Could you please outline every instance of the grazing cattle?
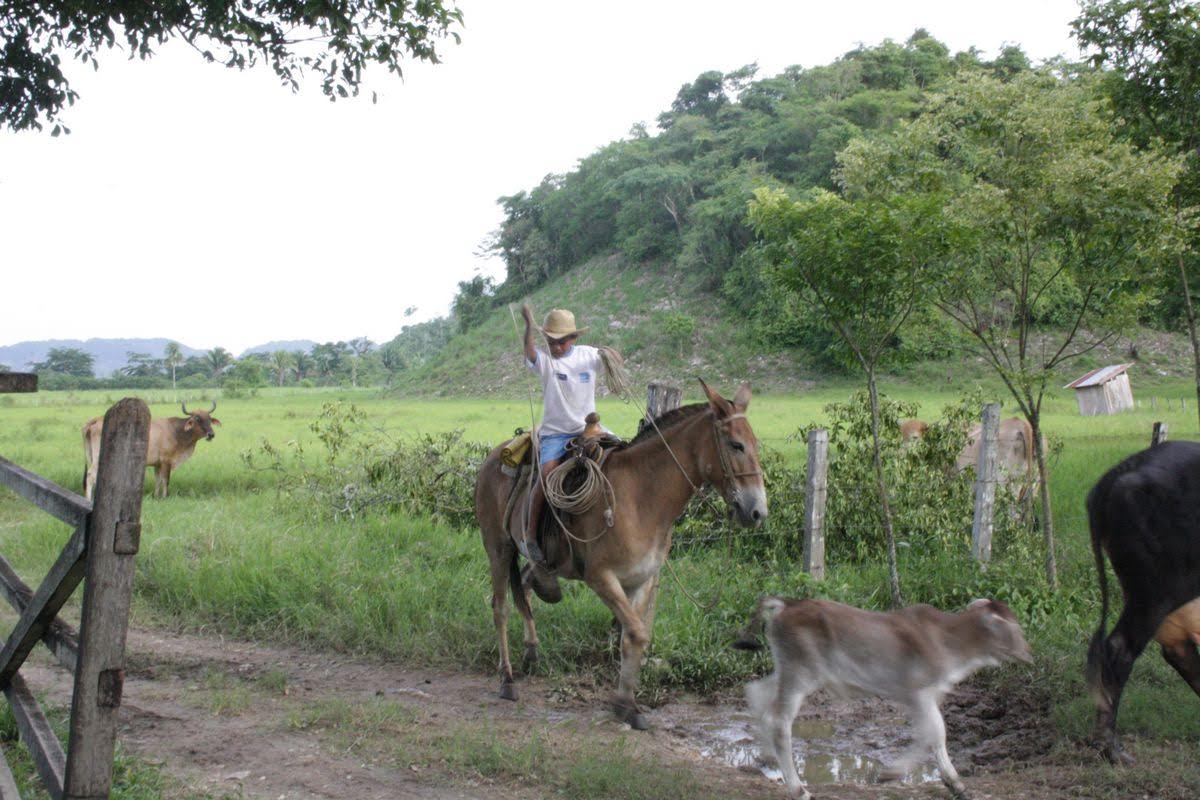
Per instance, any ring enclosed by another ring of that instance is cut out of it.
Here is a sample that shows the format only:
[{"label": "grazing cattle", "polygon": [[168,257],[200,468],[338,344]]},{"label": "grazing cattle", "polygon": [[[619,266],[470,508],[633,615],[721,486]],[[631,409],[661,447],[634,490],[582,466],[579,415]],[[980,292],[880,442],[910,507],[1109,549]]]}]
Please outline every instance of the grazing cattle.
[{"label": "grazing cattle", "polygon": [[[210,411],[187,411],[185,403],[180,404],[185,417],[156,418],[151,420],[148,440],[146,466],[155,468],[155,498],[163,498],[167,496],[171,473],[181,465],[193,454],[196,443],[201,439],[213,440],[214,436],[213,424],[221,425],[220,421],[211,415],[217,406],[215,400]],[[98,417],[90,420],[83,426],[83,433],[86,468],[84,479],[84,495],[91,501],[94,491],[103,419]]]},{"label": "grazing cattle", "polygon": [[919,419],[907,419],[900,422],[900,426],[901,442],[902,446],[907,446],[923,437],[928,430],[929,424]]},{"label": "grazing cattle", "polygon": [[[1087,666],[1088,685],[1097,707],[1096,739],[1104,755],[1114,761],[1131,761],[1116,737],[1116,720],[1121,694],[1135,660],[1152,638],[1161,644],[1163,657],[1200,696],[1200,560],[1200,442],[1165,442],[1130,456],[1103,475],[1088,495],[1087,505],[1094,556],[1098,572],[1102,601],[1100,622],[1089,647]],[[1111,633],[1105,638],[1109,596],[1103,553],[1107,553],[1124,595],[1124,608]]]},{"label": "grazing cattle", "polygon": [[759,744],[766,759],[777,762],[791,797],[810,798],[795,768],[792,752],[792,724],[806,696],[821,688],[841,696],[873,695],[907,706],[914,731],[913,747],[880,777],[884,780],[899,779],[932,751],[944,782],[957,797],[966,791],[949,758],[945,743],[945,724],[939,706],[944,695],[976,669],[1009,661],[1031,662],[1030,650],[1012,611],[1001,602],[984,599],[974,601],[960,613],[946,613],[924,604],[888,613],[872,612],[825,600],[797,600],[768,597],[760,600],[745,634],[734,646],[748,650],[761,647],[752,632],[764,626],[776,668],[770,676],[747,685],[746,694],[751,711],[759,720]]},{"label": "grazing cattle", "polygon": [[[1032,428],[1026,419],[1014,417],[999,421],[997,436],[997,479],[1003,483],[1016,482],[1018,497],[1025,499],[1038,486],[1038,474],[1034,449]],[[982,425],[977,423],[969,430],[966,443],[955,460],[954,471],[960,473],[971,467],[977,467],[981,443]],[[929,424],[919,419],[908,419],[900,422],[901,448],[906,448],[925,436],[929,429]]]}]

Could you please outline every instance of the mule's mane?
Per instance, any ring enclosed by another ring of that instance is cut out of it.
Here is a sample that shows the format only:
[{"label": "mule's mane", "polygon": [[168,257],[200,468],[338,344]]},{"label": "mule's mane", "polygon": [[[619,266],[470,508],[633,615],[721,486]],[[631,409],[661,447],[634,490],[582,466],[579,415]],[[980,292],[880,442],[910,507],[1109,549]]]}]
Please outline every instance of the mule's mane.
[{"label": "mule's mane", "polygon": [[664,430],[694,416],[710,407],[709,402],[700,402],[676,408],[664,413],[655,419],[652,424],[647,424],[627,445],[632,446],[644,440],[658,435],[658,429]]}]

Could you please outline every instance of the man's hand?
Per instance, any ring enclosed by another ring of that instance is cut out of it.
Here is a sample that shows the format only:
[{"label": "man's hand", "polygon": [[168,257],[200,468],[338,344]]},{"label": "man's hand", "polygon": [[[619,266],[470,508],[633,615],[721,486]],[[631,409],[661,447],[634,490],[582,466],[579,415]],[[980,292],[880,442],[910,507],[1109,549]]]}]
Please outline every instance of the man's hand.
[{"label": "man's hand", "polygon": [[527,302],[522,304],[522,315],[527,325],[533,327],[534,325],[533,313],[528,303]]}]

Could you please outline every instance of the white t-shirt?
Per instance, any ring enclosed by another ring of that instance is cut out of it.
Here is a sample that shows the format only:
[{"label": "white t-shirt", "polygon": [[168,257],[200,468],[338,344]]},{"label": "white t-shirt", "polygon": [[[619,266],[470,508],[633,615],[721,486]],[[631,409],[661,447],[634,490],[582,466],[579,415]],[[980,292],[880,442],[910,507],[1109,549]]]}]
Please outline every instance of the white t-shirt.
[{"label": "white t-shirt", "polygon": [[575,344],[562,359],[553,359],[546,351],[538,349],[536,362],[526,361],[529,369],[540,376],[543,390],[544,410],[541,427],[542,433],[579,434],[586,426],[585,417],[595,410],[595,388],[603,363],[598,349],[591,346]]}]

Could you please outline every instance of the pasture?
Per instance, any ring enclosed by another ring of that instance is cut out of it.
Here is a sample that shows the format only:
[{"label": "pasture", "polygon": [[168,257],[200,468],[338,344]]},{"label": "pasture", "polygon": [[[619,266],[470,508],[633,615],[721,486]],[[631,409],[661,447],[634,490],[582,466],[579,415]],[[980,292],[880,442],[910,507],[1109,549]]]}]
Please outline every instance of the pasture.
[{"label": "pasture", "polygon": [[[475,528],[448,525],[415,508],[406,513],[370,511],[352,517],[280,489],[278,472],[242,454],[302,448],[312,463],[321,462],[322,443],[311,425],[327,402],[353,403],[374,435],[403,440],[461,429],[463,440],[497,444],[531,419],[526,399],[398,399],[374,390],[266,390],[249,397],[187,396],[189,404],[217,399],[222,426],[173,477],[168,500],[145,498],[132,627],[217,633],[274,646],[483,676],[486,687],[497,684],[486,560]],[[1051,769],[1069,769],[1082,796],[1130,797],[1134,786],[1155,796],[1196,796],[1200,788],[1193,766],[1200,753],[1200,720],[1195,697],[1153,651],[1139,659],[1122,707],[1121,728],[1140,765],[1123,773],[1104,766],[1078,744],[1091,730],[1092,707],[1082,688],[1084,646],[1098,619],[1099,601],[1083,506],[1084,495],[1098,476],[1118,459],[1148,444],[1152,420],[1168,421],[1172,438],[1196,438],[1195,409],[1141,409],[1108,418],[1079,418],[1071,395],[1059,391],[1044,406],[1044,429],[1061,447],[1051,466],[1061,588],[1053,594],[1044,585],[1040,558],[999,547],[991,568],[981,571],[969,558],[969,530],[958,548],[935,552],[901,547],[901,584],[907,600],[954,608],[984,594],[1003,600],[1014,608],[1034,652],[1035,664],[982,673],[978,683],[1024,709],[1036,709],[1057,736]],[[815,585],[789,559],[746,557],[733,541],[677,551],[663,579],[649,662],[643,674],[642,697],[652,709],[686,693],[728,698],[768,663],[729,649],[730,642],[760,593],[826,597],[876,609],[888,601],[883,559],[854,564],[829,562],[826,582]],[[80,426],[120,398],[120,394],[80,392],[0,397],[0,455],[78,492],[84,470]],[[543,651],[538,673],[556,682],[584,677],[607,688],[615,673],[609,614],[583,586],[567,585],[563,603],[535,606]],[[795,464],[803,461],[803,441],[794,432],[825,417],[824,405],[845,399],[853,387],[836,385],[795,396],[755,396],[748,417],[763,444]],[[0,549],[29,581],[43,575],[66,537],[66,528],[0,489]],[[921,416],[931,419],[957,396],[907,386],[883,388],[890,397],[921,403]],[[599,408],[605,426],[631,436],[640,410],[609,398]],[[153,415],[178,415],[179,404],[170,392],[145,393]],[[1183,382],[1156,388],[1159,397],[1191,397]],[[801,536],[801,531],[775,530],[740,535]],[[699,399],[698,387],[686,386],[685,403]],[[510,619],[512,642],[519,642],[519,619]]]}]

